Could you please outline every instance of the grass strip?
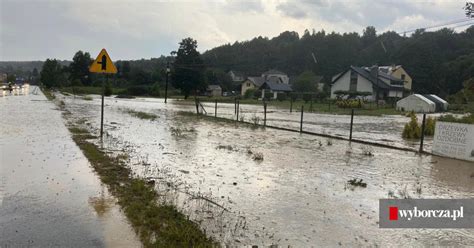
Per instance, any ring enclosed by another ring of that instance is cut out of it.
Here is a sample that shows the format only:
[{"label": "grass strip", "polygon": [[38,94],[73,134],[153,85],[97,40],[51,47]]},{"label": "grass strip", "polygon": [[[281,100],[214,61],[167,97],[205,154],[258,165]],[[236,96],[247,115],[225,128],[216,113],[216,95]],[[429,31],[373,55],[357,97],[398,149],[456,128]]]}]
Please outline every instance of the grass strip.
[{"label": "grass strip", "polygon": [[142,243],[145,247],[214,247],[218,245],[215,242],[206,236],[196,223],[192,222],[172,205],[163,205],[158,203],[159,198],[153,186],[142,179],[132,177],[131,172],[123,160],[123,156],[112,157],[104,152],[96,145],[86,140],[89,135],[85,135],[84,129],[74,127],[69,127],[73,139],[88,159],[103,183],[107,185],[111,193],[117,198],[119,203],[140,239]]},{"label": "grass strip", "polygon": [[130,109],[125,110],[123,111],[133,116],[142,119],[150,120],[154,120],[159,117],[157,115],[145,112],[132,110]]}]

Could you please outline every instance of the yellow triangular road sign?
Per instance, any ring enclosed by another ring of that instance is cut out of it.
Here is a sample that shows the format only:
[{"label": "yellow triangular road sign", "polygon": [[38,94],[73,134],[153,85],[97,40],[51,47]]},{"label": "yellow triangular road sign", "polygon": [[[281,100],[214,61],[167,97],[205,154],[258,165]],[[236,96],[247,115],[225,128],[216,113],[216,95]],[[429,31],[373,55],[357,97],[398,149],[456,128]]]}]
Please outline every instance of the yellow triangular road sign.
[{"label": "yellow triangular road sign", "polygon": [[89,68],[89,71],[95,73],[104,73],[115,74],[117,73],[117,69],[110,58],[106,50],[102,49],[101,51]]}]

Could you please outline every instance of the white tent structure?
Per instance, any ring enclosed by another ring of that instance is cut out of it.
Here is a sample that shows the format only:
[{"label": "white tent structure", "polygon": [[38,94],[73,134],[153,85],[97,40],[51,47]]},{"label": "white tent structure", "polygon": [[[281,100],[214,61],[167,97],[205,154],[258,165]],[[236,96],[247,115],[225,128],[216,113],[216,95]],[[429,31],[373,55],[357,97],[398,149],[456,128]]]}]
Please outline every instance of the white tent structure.
[{"label": "white tent structure", "polygon": [[410,112],[412,111],[416,112],[431,113],[436,111],[436,104],[432,101],[425,97],[419,94],[413,94],[409,96],[402,99],[397,102],[396,106],[397,110],[402,111],[406,111]]}]

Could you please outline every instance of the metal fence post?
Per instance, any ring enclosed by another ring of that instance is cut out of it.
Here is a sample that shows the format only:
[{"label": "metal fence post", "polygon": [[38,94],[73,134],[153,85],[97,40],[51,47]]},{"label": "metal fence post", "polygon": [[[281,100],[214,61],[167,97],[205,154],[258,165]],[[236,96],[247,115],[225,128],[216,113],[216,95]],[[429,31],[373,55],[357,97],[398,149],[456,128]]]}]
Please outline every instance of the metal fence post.
[{"label": "metal fence post", "polygon": [[349,140],[351,141],[352,139],[353,125],[354,109],[352,109],[351,111],[351,115],[350,130],[350,135]]},{"label": "metal fence post", "polygon": [[300,134],[302,132],[303,124],[303,117],[304,109],[304,105],[302,105],[301,108],[301,112],[300,127]]},{"label": "metal fence post", "polygon": [[290,96],[290,113],[292,113],[293,99],[291,95]]},{"label": "metal fence post", "polygon": [[234,98],[234,114],[237,114],[237,98]]},{"label": "metal fence post", "polygon": [[424,112],[423,117],[421,130],[421,134],[420,145],[419,152],[422,153],[423,151],[424,134],[425,130],[425,125],[426,115]]},{"label": "metal fence post", "polygon": [[240,120],[239,119],[239,105],[238,107],[239,103],[236,99],[236,106],[235,104],[236,108],[236,121]]},{"label": "metal fence post", "polygon": [[199,107],[198,100],[196,97],[195,99],[196,111],[199,116]]},{"label": "metal fence post", "polygon": [[264,102],[264,126],[266,126],[266,118],[267,108],[267,104],[268,103]]},{"label": "metal fence post", "polygon": [[215,101],[215,117],[217,117],[217,98]]}]

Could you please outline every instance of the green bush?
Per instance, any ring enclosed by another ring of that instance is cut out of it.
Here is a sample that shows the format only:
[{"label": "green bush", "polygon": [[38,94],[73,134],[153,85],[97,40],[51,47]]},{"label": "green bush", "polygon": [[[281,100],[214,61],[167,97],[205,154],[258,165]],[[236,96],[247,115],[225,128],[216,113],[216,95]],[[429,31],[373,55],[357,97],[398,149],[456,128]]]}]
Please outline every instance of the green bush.
[{"label": "green bush", "polygon": [[303,99],[305,103],[307,103],[313,99],[313,94],[311,93],[305,93],[302,95],[302,99]]},{"label": "green bush", "polygon": [[109,96],[112,95],[113,92],[111,83],[109,82],[111,81],[108,81],[105,86],[104,90],[104,94],[105,96]]},{"label": "green bush", "polygon": [[151,88],[150,91],[150,95],[155,97],[159,97],[160,95],[160,88],[159,83],[155,83]]},{"label": "green bush", "polygon": [[424,134],[428,136],[432,136],[434,135],[436,120],[435,118],[429,116],[426,120]]},{"label": "green bush", "polygon": [[421,137],[421,129],[418,123],[418,122],[417,118],[415,114],[413,114],[412,113],[410,122],[406,124],[405,125],[402,135],[403,138],[408,139],[417,139]]},{"label": "green bush", "polygon": [[253,98],[257,90],[255,89],[247,89],[244,94],[244,98],[246,99],[250,99]]},{"label": "green bush", "polygon": [[344,100],[338,100],[336,103],[336,105],[340,108],[361,108],[362,106],[362,101],[358,99],[346,99]]},{"label": "green bush", "polygon": [[277,100],[280,101],[285,101],[287,98],[287,94],[285,93],[279,93],[277,96]]},{"label": "green bush", "polygon": [[142,86],[136,85],[138,86],[131,86],[127,88],[127,93],[128,95],[139,96],[148,95],[149,93],[149,87],[147,86]]},{"label": "green bush", "polygon": [[268,91],[265,91],[265,95],[264,96],[265,100],[269,100],[273,98],[273,93]]}]

